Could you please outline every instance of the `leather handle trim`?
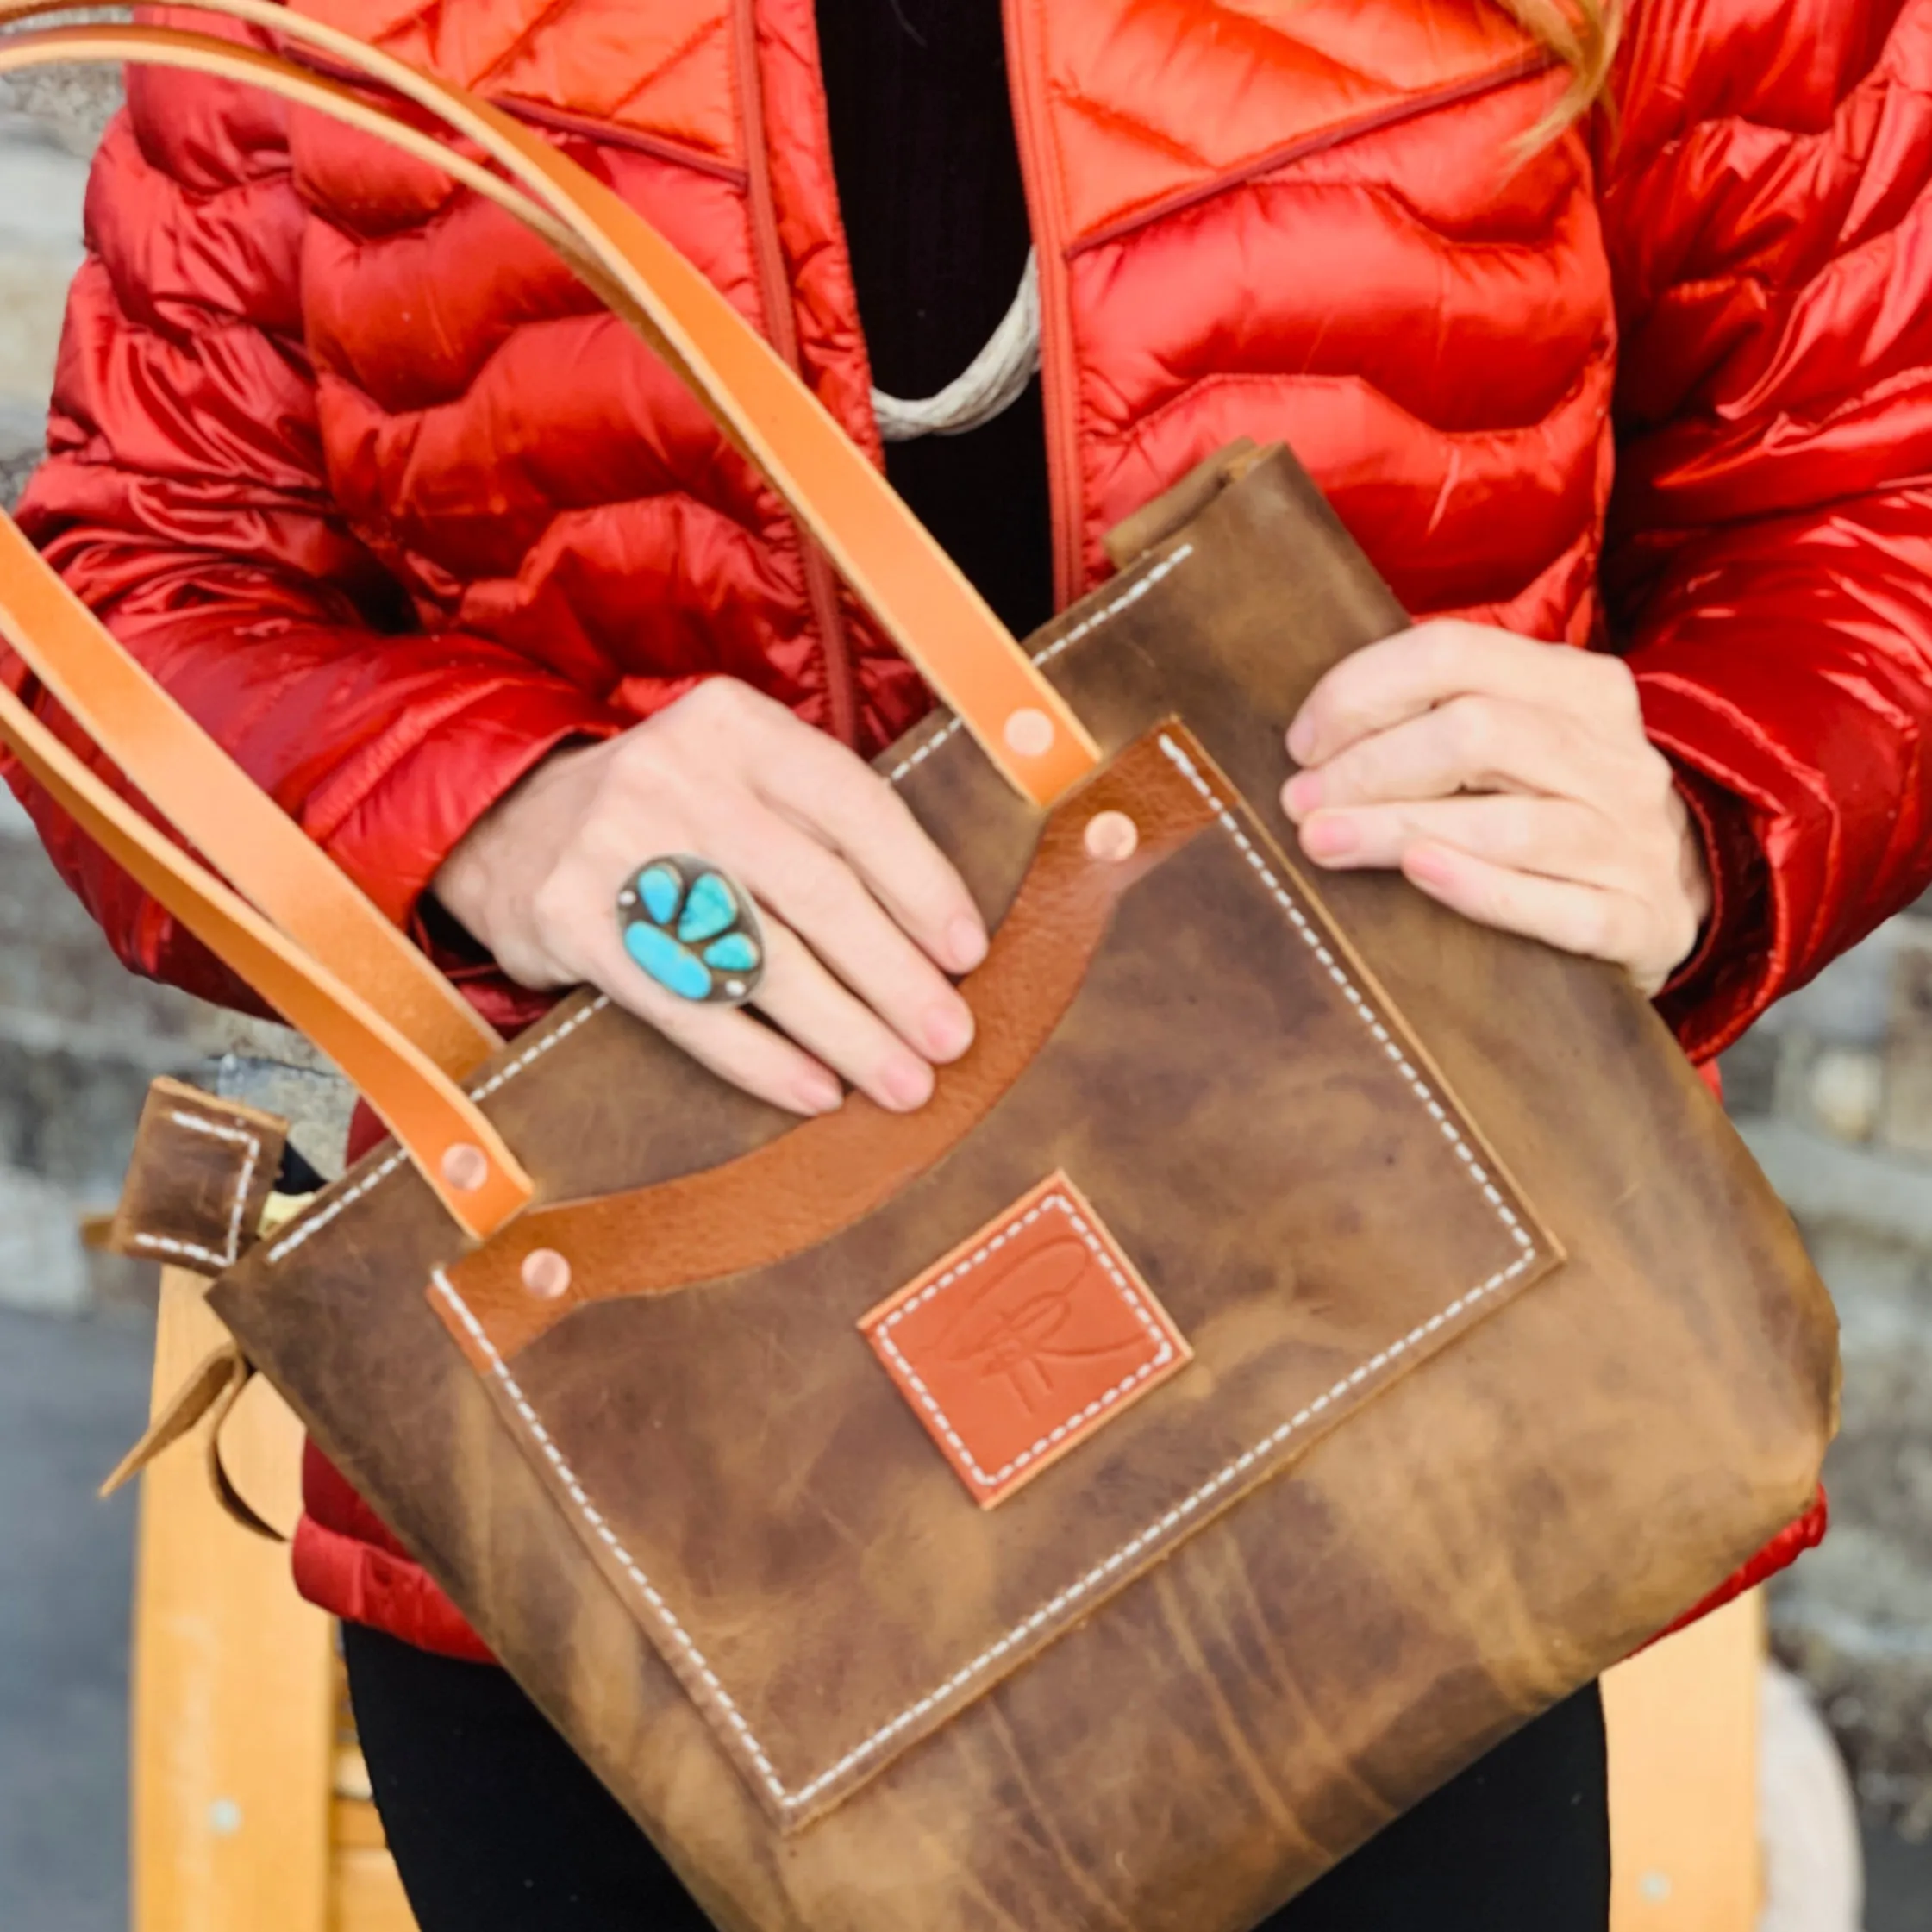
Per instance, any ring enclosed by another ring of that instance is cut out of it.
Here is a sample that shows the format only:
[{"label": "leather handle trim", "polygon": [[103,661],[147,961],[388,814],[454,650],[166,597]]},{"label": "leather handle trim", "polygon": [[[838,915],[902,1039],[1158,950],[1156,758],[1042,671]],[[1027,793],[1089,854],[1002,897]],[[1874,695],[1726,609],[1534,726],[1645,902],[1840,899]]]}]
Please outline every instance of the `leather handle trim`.
[{"label": "leather handle trim", "polygon": [[[472,1072],[504,1043],[472,1005],[196,723],[42,562],[10,519],[0,518],[0,634],[64,709],[176,827],[281,928],[391,1019],[442,1070],[457,1079]],[[566,227],[484,168],[337,84],[307,74],[259,51],[166,28],[58,28],[13,37],[0,47],[0,72],[60,59],[153,59],[253,79],[378,135],[503,203],[595,279],[596,272]],[[43,0],[0,5],[0,22],[49,10]]]},{"label": "leather handle trim", "polygon": [[[431,1304],[479,1371],[525,1348],[574,1310],[603,1300],[669,1293],[774,1263],[825,1241],[882,1206],[957,1145],[1013,1086],[1046,1042],[1079,991],[1122,893],[1214,822],[1213,808],[1160,747],[1163,734],[1203,764],[1206,756],[1177,723],[1138,740],[1047,819],[1033,862],[982,966],[961,985],[979,1023],[975,1044],[961,1060],[940,1071],[934,1097],[914,1115],[891,1115],[861,1097],[724,1166],[624,1193],[535,1207],[448,1271],[454,1297],[431,1285]],[[1136,826],[1139,843],[1124,860],[1094,856],[1086,847],[1086,827],[1100,812],[1123,812]],[[561,1255],[569,1266],[568,1287],[547,1299],[523,1286],[524,1261],[541,1249]]]}]

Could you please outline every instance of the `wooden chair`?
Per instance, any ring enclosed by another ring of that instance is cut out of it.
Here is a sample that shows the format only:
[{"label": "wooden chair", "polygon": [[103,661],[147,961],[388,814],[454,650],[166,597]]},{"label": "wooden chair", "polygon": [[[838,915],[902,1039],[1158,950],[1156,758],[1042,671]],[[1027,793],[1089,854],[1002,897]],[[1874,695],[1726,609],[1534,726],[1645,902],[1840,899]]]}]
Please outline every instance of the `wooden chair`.
[{"label": "wooden chair", "polygon": [[[134,1932],[410,1932],[413,1926],[369,1796],[328,1619],[295,1597],[284,1550],[240,1529],[214,1499],[199,1457],[166,1455],[145,1474],[136,1588],[133,1741]],[[1615,1671],[1606,1681],[1616,1869],[1613,1932],[1754,1932],[1761,1904],[1756,1773],[1763,1611],[1750,1598]],[[293,1525],[300,1431],[277,1397],[258,1380],[223,1429],[224,1467],[251,1507],[277,1527]],[[197,1277],[171,1271],[164,1277],[154,1384],[159,1404],[222,1337]]]},{"label": "wooden chair", "polygon": [[[295,1596],[285,1549],[241,1529],[216,1502],[199,1456],[164,1454],[144,1475],[135,1589],[133,1703],[133,1923],[134,1932],[413,1932],[414,1923],[385,1848],[353,1735],[332,1622]],[[266,1383],[253,1382],[223,1429],[224,1466],[252,1509],[278,1528],[291,1527],[298,1510],[299,1427]],[[154,1382],[157,1407],[223,1335],[203,1303],[203,1280],[172,1269],[163,1275]]]},{"label": "wooden chair", "polygon": [[1754,1593],[1610,1672],[1604,1684],[1610,1735],[1613,1873],[1612,1932],[1753,1932],[1763,1910],[1765,1882],[1758,1811],[1760,1683],[1766,1648],[1762,1597]]}]

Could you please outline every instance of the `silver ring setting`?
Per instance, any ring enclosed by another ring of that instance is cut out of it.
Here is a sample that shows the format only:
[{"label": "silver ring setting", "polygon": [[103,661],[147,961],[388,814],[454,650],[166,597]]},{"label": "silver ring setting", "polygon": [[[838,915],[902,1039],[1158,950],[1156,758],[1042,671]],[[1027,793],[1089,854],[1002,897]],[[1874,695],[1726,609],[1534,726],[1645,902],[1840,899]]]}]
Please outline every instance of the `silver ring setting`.
[{"label": "silver ring setting", "polygon": [[765,970],[766,947],[757,913],[749,895],[722,869],[690,853],[655,856],[640,866],[616,897],[616,913],[627,955],[660,988],[695,1004],[739,1005],[755,997]]}]

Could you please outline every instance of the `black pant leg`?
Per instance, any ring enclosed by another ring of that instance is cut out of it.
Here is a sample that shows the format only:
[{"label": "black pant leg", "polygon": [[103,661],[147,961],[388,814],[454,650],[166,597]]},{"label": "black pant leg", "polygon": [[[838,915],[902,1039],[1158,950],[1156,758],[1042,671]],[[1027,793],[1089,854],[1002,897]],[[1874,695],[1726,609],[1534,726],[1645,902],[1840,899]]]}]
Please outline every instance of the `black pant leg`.
[{"label": "black pant leg", "polygon": [[[352,1697],[378,1809],[422,1932],[707,1932],[708,1922],[649,1842],[503,1672],[428,1655],[371,1630],[344,1627]],[[1547,1716],[1405,1817],[1266,1923],[1264,1932],[1606,1932],[1609,1920],[1609,1829],[1602,1705],[1594,1687]]]},{"label": "black pant leg", "polygon": [[1607,1932],[1610,1918],[1610,1858],[1605,1730],[1600,1692],[1594,1685],[1534,1723],[1447,1786],[1407,1814],[1267,1923],[1263,1932]]},{"label": "black pant leg", "polygon": [[428,1654],[371,1629],[342,1628],[351,1697],[378,1812],[421,1932],[710,1932],[710,1923],[645,1836],[503,1671]]}]

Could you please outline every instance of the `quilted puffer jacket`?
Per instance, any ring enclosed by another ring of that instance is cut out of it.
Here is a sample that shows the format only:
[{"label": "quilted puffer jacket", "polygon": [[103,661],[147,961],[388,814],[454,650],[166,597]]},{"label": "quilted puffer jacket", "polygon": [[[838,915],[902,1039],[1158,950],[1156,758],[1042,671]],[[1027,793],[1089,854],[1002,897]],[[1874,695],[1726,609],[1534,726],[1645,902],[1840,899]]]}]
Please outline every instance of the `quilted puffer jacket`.
[{"label": "quilted puffer jacket", "polygon": [[[1687,1050],[1706,1057],[1932,878],[1932,0],[1635,0],[1609,113],[1526,149],[1561,77],[1490,0],[1008,0],[1009,54],[1043,286],[1045,397],[1060,595],[1101,576],[1105,528],[1235,435],[1290,441],[1412,612],[1466,614],[1555,642],[1624,652],[1707,839],[1718,892],[1706,942],[1666,998]],[[485,808],[560,740],[619,730],[716,672],[746,678],[869,753],[927,703],[919,683],[806,553],[789,518],[660,366],[497,210],[360,136],[209,81],[137,73],[95,170],[44,466],[21,514],[67,580],[389,913],[434,945],[419,903],[444,853]],[[671,0],[560,7],[541,0],[319,0],[319,10],[544,128],[664,229],[785,353],[856,439],[876,453],[866,360],[839,222],[809,0]],[[304,1587],[330,1608],[458,1653],[474,1640],[339,1482],[316,1470],[297,1560]],[[237,994],[207,959],[41,798],[28,795],[53,856],[132,966],[221,997]],[[500,1022],[527,1016],[528,1003],[471,961],[475,994]],[[1798,1525],[1771,1563],[1817,1534]]]}]

